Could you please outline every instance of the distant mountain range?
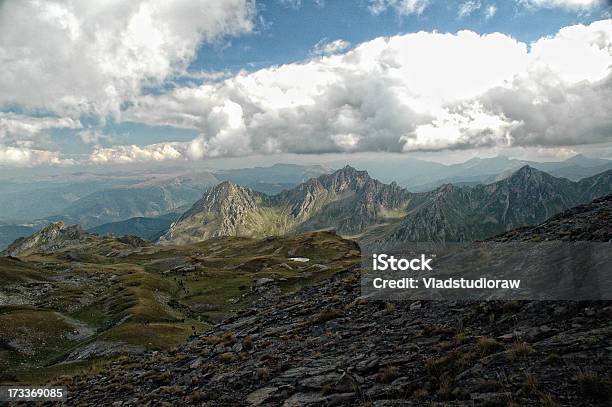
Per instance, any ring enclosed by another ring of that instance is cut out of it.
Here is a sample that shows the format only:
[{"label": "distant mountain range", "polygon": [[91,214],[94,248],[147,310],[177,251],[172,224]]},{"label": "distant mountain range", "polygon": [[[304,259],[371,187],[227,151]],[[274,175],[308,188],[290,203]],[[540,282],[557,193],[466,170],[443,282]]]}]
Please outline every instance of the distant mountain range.
[{"label": "distant mountain range", "polygon": [[156,240],[170,226],[171,222],[200,198],[205,190],[227,179],[263,192],[272,194],[291,188],[308,179],[332,170],[318,165],[277,164],[270,167],[265,167],[225,170],[187,172],[183,169],[169,169],[167,173],[147,172],[97,174],[80,172],[27,183],[0,181],[0,250],[19,237],[27,236],[52,222],[60,221],[77,224],[96,233],[113,235],[134,234],[146,239]]},{"label": "distant mountain range", "polygon": [[331,174],[325,174],[310,180],[292,189],[271,196],[228,182],[224,182],[210,189],[160,238],[160,242],[178,244],[189,243],[217,236],[247,236],[256,237],[289,234],[331,228],[346,236],[352,236],[367,244],[397,241],[465,241],[485,238],[516,227],[538,223],[563,210],[612,192],[612,170],[575,182],[562,178],[557,178],[529,166],[524,166],[505,179],[486,185],[471,187],[459,187],[448,184],[429,192],[413,193],[395,184],[385,184],[370,177],[367,173],[348,166]]},{"label": "distant mountain range", "polygon": [[474,158],[463,163],[446,166],[422,175],[413,176],[397,181],[403,186],[414,192],[427,191],[432,190],[444,184],[465,185],[488,184],[507,177],[520,168],[526,165],[548,173],[553,176],[566,178],[575,181],[601,173],[612,168],[612,160],[585,157],[581,155],[576,155],[566,160],[557,162],[539,162],[509,158],[504,156],[500,156],[489,158]]},{"label": "distant mountain range", "polygon": [[[235,221],[223,221],[218,231],[213,224],[198,228],[204,237],[213,234],[250,234],[260,236],[271,232],[279,234],[332,227],[347,235],[372,240],[380,240],[391,235],[397,238],[469,238],[500,230],[495,221],[505,228],[534,219],[496,219],[485,227],[479,224],[473,231],[467,226],[455,227],[463,218],[482,215],[469,209],[472,204],[479,206],[478,192],[486,185],[504,181],[525,165],[570,180],[587,179],[612,168],[612,161],[578,155],[564,161],[541,163],[512,159],[501,156],[483,159],[476,158],[460,164],[445,165],[397,155],[380,160],[354,159],[360,167],[371,169],[380,182],[372,180],[368,174],[356,176],[352,187],[336,189],[325,176],[333,171],[328,167],[315,165],[278,164],[268,167],[222,170],[201,170],[188,172],[181,168],[153,171],[116,172],[101,174],[83,172],[45,178],[32,182],[0,181],[0,250],[19,237],[28,235],[52,222],[60,221],[79,224],[85,229],[101,234],[119,236],[128,233],[153,241],[165,233],[180,214],[188,210],[208,189],[225,181],[241,187],[240,194],[245,200],[238,207],[253,199],[258,210],[248,211],[248,219],[242,219],[240,213],[232,214],[233,209],[211,208],[210,214],[223,213],[222,219],[236,217]],[[431,226],[430,217],[443,216],[437,229],[417,227],[414,222],[426,222]],[[367,195],[378,195],[381,191],[388,195],[390,202],[369,202]],[[604,181],[590,187],[601,196],[610,188]],[[401,232],[394,229],[409,212],[411,216]],[[219,187],[217,204],[225,192]],[[398,180],[397,184],[382,184],[387,180]],[[183,227],[184,223],[173,228],[172,233]],[[452,183],[455,188],[440,186]],[[427,211],[443,211],[427,215]],[[420,203],[430,202],[421,209]],[[320,178],[317,184],[312,178]],[[464,187],[472,187],[469,193]]]},{"label": "distant mountain range", "polygon": [[182,214],[173,212],[155,217],[134,217],[121,221],[108,223],[91,228],[86,231],[103,236],[115,236],[134,235],[150,241],[157,241]]},{"label": "distant mountain range", "polygon": [[172,212],[183,212],[200,197],[205,190],[219,182],[215,177],[208,173],[199,173],[189,177],[185,176],[167,179],[148,181],[129,186],[98,191],[79,199],[66,208],[60,214],[46,218],[52,221],[62,220],[68,223],[76,223],[85,228],[90,228],[111,222],[128,219],[134,217],[156,217]]},{"label": "distant mountain range", "polygon": [[[387,183],[395,182],[413,192],[419,192],[430,191],[442,185],[450,183],[457,185],[471,185],[492,183],[507,177],[523,166],[528,165],[557,177],[563,177],[574,181],[600,173],[612,168],[612,160],[587,157],[579,154],[562,161],[548,162],[540,162],[510,158],[502,155],[489,158],[474,158],[462,163],[449,165],[407,157],[403,155],[374,156],[370,158],[354,158],[350,160],[350,164],[357,168],[365,170],[373,177]],[[336,167],[345,165],[340,162],[332,162],[328,163]]]}]

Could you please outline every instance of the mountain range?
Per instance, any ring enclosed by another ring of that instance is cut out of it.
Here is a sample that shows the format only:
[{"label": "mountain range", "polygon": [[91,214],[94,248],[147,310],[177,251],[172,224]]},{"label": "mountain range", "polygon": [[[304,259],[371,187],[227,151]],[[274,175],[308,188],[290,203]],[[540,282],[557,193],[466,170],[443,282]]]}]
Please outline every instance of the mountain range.
[{"label": "mountain range", "polygon": [[351,234],[360,233],[367,227],[386,217],[401,213],[403,207],[409,199],[410,193],[395,184],[388,185],[373,179],[364,171],[358,171],[348,166],[331,174],[325,174],[307,181],[294,188],[272,196],[226,181],[212,188],[171,226],[168,232],[161,238],[161,242],[190,242],[217,236],[235,235],[242,236],[265,236],[332,228],[343,234]]},{"label": "mountain range", "polygon": [[334,229],[341,234],[359,239],[362,244],[371,245],[381,241],[387,243],[401,241],[466,241],[485,238],[517,227],[535,224],[563,210],[612,192],[612,170],[576,182],[552,176],[529,166],[524,166],[505,179],[489,184],[463,187],[447,184],[429,192],[412,193],[394,183],[385,184],[370,177],[367,173],[348,166],[331,174],[325,174],[275,195],[269,195],[228,182],[224,182],[208,190],[203,197],[178,219],[160,239],[161,243],[179,244],[196,242],[217,236],[241,236],[258,237],[301,233],[315,230]]},{"label": "mountain range", "polygon": [[510,158],[505,156],[499,156],[488,158],[474,158],[462,163],[444,166],[423,176],[412,177],[399,181],[401,185],[415,192],[432,190],[442,185],[450,183],[457,185],[466,185],[487,184],[504,179],[520,168],[526,165],[548,173],[553,176],[566,178],[575,181],[601,173],[612,168],[612,160],[587,157],[579,154],[562,161],[548,162],[540,162]]},{"label": "mountain range", "polygon": [[16,179],[0,180],[0,250],[18,238],[27,236],[53,222],[76,223],[96,233],[117,235],[134,234],[153,241],[168,228],[172,221],[200,198],[205,190],[225,180],[230,180],[263,192],[274,193],[291,188],[308,179],[331,170],[318,165],[276,164],[268,167],[222,170],[200,170],[188,171],[183,168],[171,168],[154,171],[133,169],[129,172],[117,171],[105,173],[76,172],[58,175],[54,174],[29,182]]},{"label": "mountain range", "polygon": [[[419,192],[430,191],[444,184],[465,185],[488,184],[505,178],[523,166],[528,165],[557,177],[562,177],[575,181],[612,169],[612,160],[588,157],[581,154],[573,156],[561,161],[554,161],[542,162],[513,158],[502,155],[486,158],[475,157],[464,162],[453,164],[443,164],[398,154],[373,155],[363,157],[357,156],[351,158],[350,165],[367,171],[373,177],[387,183],[395,182],[413,192]],[[327,164],[333,168],[338,168],[345,165],[347,161],[332,161]]]},{"label": "mountain range", "polygon": [[[591,187],[594,196],[604,195],[609,189],[608,180],[592,176],[612,168],[611,161],[578,155],[564,161],[539,163],[503,157],[476,158],[460,164],[446,165],[400,156],[377,160],[356,158],[352,160],[382,181],[398,180],[397,185],[369,182],[363,178],[347,189],[335,189],[325,185],[326,179],[319,179],[319,184],[308,180],[332,173],[331,167],[316,165],[279,164],[268,167],[214,170],[176,168],[172,167],[153,170],[110,171],[106,173],[76,172],[68,174],[50,174],[25,183],[10,178],[0,179],[0,250],[17,238],[30,235],[51,222],[76,223],[94,233],[113,235],[133,234],[148,240],[155,240],[166,233],[173,222],[192,206],[206,190],[225,181],[243,188],[240,194],[257,202],[257,210],[248,212],[248,219],[242,219],[240,213],[232,214],[232,209],[211,208],[211,213],[224,212],[219,230],[215,232],[213,224],[203,228],[192,240],[215,234],[264,235],[270,233],[281,234],[332,227],[347,235],[373,241],[384,239],[421,239],[430,236],[441,239],[470,239],[542,218],[538,213],[531,220],[523,216],[513,220],[504,214],[500,220],[494,215],[486,227],[480,218],[474,228],[459,224],[473,216],[490,215],[481,209],[473,211],[469,205],[480,206],[479,191],[492,189],[483,187],[509,179],[524,165],[575,181],[590,176],[580,181],[582,188],[589,182],[600,183]],[[390,202],[369,202],[365,196],[385,190]],[[408,213],[413,214],[400,231],[395,228]],[[584,198],[573,197],[568,202],[584,202]],[[213,193],[223,195],[225,187],[221,186]],[[563,190],[568,193],[574,188],[568,184]],[[544,213],[567,207],[563,204]],[[184,223],[170,231],[183,228]],[[432,227],[430,219],[437,219]],[[237,207],[243,205],[238,198]]]}]

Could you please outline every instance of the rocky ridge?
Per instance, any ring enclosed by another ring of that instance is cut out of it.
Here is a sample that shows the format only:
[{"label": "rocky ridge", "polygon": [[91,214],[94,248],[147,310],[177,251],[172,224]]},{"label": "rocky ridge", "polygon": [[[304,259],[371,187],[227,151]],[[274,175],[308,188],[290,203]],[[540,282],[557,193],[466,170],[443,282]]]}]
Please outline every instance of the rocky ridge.
[{"label": "rocky ridge", "polygon": [[[69,225],[61,221],[51,223],[44,228],[28,237],[18,239],[14,242],[4,251],[0,253],[2,255],[17,257],[18,256],[26,256],[32,254],[51,254],[70,249],[78,256],[78,253],[88,246],[93,246],[101,244],[105,239],[95,234],[86,232],[78,225]],[[110,238],[106,239],[121,243],[132,249],[150,245],[151,243],[136,236],[129,235],[125,235],[117,238]]]},{"label": "rocky ridge", "polygon": [[52,252],[61,248],[78,245],[87,239],[94,239],[95,236],[87,233],[78,225],[66,225],[63,221],[50,223],[50,224],[41,230],[26,238],[20,238],[10,245],[3,253],[10,256],[17,256],[27,252],[39,252],[43,253]]}]

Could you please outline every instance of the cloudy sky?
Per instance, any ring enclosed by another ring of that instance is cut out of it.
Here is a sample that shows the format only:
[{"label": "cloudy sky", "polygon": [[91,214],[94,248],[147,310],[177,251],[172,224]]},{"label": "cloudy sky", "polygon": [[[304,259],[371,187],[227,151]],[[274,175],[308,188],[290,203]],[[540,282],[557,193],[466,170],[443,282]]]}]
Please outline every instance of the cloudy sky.
[{"label": "cloudy sky", "polygon": [[394,153],[448,157],[506,153],[545,159],[566,157],[577,152],[612,157],[612,23],[609,0],[479,0],[453,1],[425,0],[262,0],[0,0],[0,166],[30,166],[204,160],[234,157],[335,154]]}]

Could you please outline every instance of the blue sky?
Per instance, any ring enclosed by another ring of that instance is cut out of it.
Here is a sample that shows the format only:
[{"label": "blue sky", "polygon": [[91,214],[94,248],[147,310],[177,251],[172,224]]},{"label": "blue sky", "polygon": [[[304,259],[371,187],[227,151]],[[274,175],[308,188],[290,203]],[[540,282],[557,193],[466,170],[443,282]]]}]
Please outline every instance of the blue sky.
[{"label": "blue sky", "polygon": [[[561,8],[526,8],[513,1],[482,1],[479,8],[469,15],[461,18],[458,14],[462,1],[434,1],[419,15],[400,15],[392,9],[374,15],[368,8],[368,2],[363,0],[350,1],[336,0],[315,1],[305,0],[298,3],[269,0],[258,3],[258,13],[260,20],[254,33],[213,44],[205,44],[199,49],[198,57],[189,68],[194,71],[251,70],[275,64],[289,63],[306,59],[317,42],[324,40],[344,39],[352,44],[358,44],[380,36],[387,36],[424,30],[429,31],[454,32],[467,29],[482,33],[503,32],[521,41],[529,43],[543,36],[554,34],[562,27],[579,23],[588,23],[602,18],[605,7],[596,8],[587,12]],[[496,14],[489,18],[484,17],[487,6],[495,6]]]},{"label": "blue sky", "polygon": [[612,156],[612,107],[606,85],[610,79],[612,31],[609,0],[472,0],[450,1],[426,0],[179,0],[171,5],[163,0],[135,0],[110,4],[104,1],[52,0],[45,2],[6,0],[0,10],[0,55],[4,55],[0,84],[0,165],[53,165],[121,163],[175,160],[201,160],[254,155],[391,152],[438,157],[469,157],[509,152],[529,158],[555,159],[578,153]]}]

